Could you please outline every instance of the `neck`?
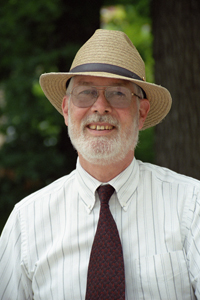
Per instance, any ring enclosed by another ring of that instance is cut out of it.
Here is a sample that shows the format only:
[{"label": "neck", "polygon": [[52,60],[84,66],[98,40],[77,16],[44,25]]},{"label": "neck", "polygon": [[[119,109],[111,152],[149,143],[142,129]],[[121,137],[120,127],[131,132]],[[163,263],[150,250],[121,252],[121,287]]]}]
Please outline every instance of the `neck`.
[{"label": "neck", "polygon": [[132,161],[134,157],[134,152],[132,151],[130,151],[127,156],[126,159],[123,160],[118,162],[105,165],[95,164],[89,162],[82,157],[80,153],[79,154],[79,160],[81,165],[83,169],[93,177],[99,181],[102,182],[107,182],[111,180],[122,172],[129,166]]}]

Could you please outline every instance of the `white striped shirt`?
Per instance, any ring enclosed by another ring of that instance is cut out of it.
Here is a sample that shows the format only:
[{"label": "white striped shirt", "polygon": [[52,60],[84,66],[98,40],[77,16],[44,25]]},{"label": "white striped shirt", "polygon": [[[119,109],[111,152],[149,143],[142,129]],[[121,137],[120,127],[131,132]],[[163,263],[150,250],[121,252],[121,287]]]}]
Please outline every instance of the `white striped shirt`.
[{"label": "white striped shirt", "polygon": [[[177,299],[200,299],[200,184],[197,180],[184,176],[163,168],[141,162],[134,159],[130,166],[115,178],[109,182],[116,190],[110,200],[110,208],[117,225],[122,244],[125,264],[126,288],[126,300],[141,299],[166,299],[170,300]],[[0,242],[0,299],[11,300],[33,299],[38,300],[80,300],[85,298],[88,265],[91,248],[98,221],[100,205],[96,189],[101,183],[92,177],[82,169],[78,160],[76,170],[39,191],[27,197],[16,205],[3,231]]]}]

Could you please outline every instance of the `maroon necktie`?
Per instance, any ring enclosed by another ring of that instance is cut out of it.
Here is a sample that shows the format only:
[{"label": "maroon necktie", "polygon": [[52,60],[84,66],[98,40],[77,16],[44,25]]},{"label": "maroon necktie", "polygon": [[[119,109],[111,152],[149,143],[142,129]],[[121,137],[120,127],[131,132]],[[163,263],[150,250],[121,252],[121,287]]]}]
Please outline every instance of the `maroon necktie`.
[{"label": "maroon necktie", "polygon": [[100,214],[96,233],[91,251],[89,264],[87,281],[86,300],[125,300],[125,284],[124,265],[122,249],[121,243],[116,225],[109,208],[108,202],[114,191],[113,187],[109,185],[102,185],[97,190],[101,203]]}]

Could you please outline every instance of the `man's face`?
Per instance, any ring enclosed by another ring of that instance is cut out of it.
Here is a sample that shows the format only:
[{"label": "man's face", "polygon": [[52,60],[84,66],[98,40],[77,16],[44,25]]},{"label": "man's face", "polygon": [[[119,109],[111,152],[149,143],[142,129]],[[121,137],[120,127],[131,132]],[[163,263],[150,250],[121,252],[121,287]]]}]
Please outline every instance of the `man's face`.
[{"label": "man's face", "polygon": [[[132,97],[129,107],[123,108],[113,108],[105,98],[102,89],[96,101],[92,106],[85,108],[81,108],[74,105],[69,96],[65,96],[63,103],[63,112],[71,141],[73,145],[77,150],[80,157],[93,164],[104,165],[117,162],[125,159],[131,153],[134,157],[134,149],[137,143],[139,130],[142,125],[140,114],[140,101],[144,100],[137,100],[135,96]],[[117,84],[127,87],[134,93],[133,86],[130,82],[116,79],[87,76],[76,76],[73,80],[72,89],[79,85],[99,86],[103,87],[110,86],[114,86]]]}]

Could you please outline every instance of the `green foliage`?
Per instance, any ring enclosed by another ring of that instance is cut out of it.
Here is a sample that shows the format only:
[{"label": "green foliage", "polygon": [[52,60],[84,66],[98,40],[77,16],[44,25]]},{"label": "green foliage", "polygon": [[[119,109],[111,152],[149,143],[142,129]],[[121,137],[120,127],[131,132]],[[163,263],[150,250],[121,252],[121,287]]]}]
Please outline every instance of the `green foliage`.
[{"label": "green foliage", "polygon": [[153,163],[154,161],[154,128],[152,127],[140,132],[138,145],[137,146],[135,153],[136,158],[143,161]]},{"label": "green foliage", "polygon": [[140,16],[140,20],[141,19],[148,17],[149,19],[150,15],[150,1],[152,0],[104,0],[104,6],[118,6],[120,5],[126,7],[130,6],[134,7],[137,12]]}]

